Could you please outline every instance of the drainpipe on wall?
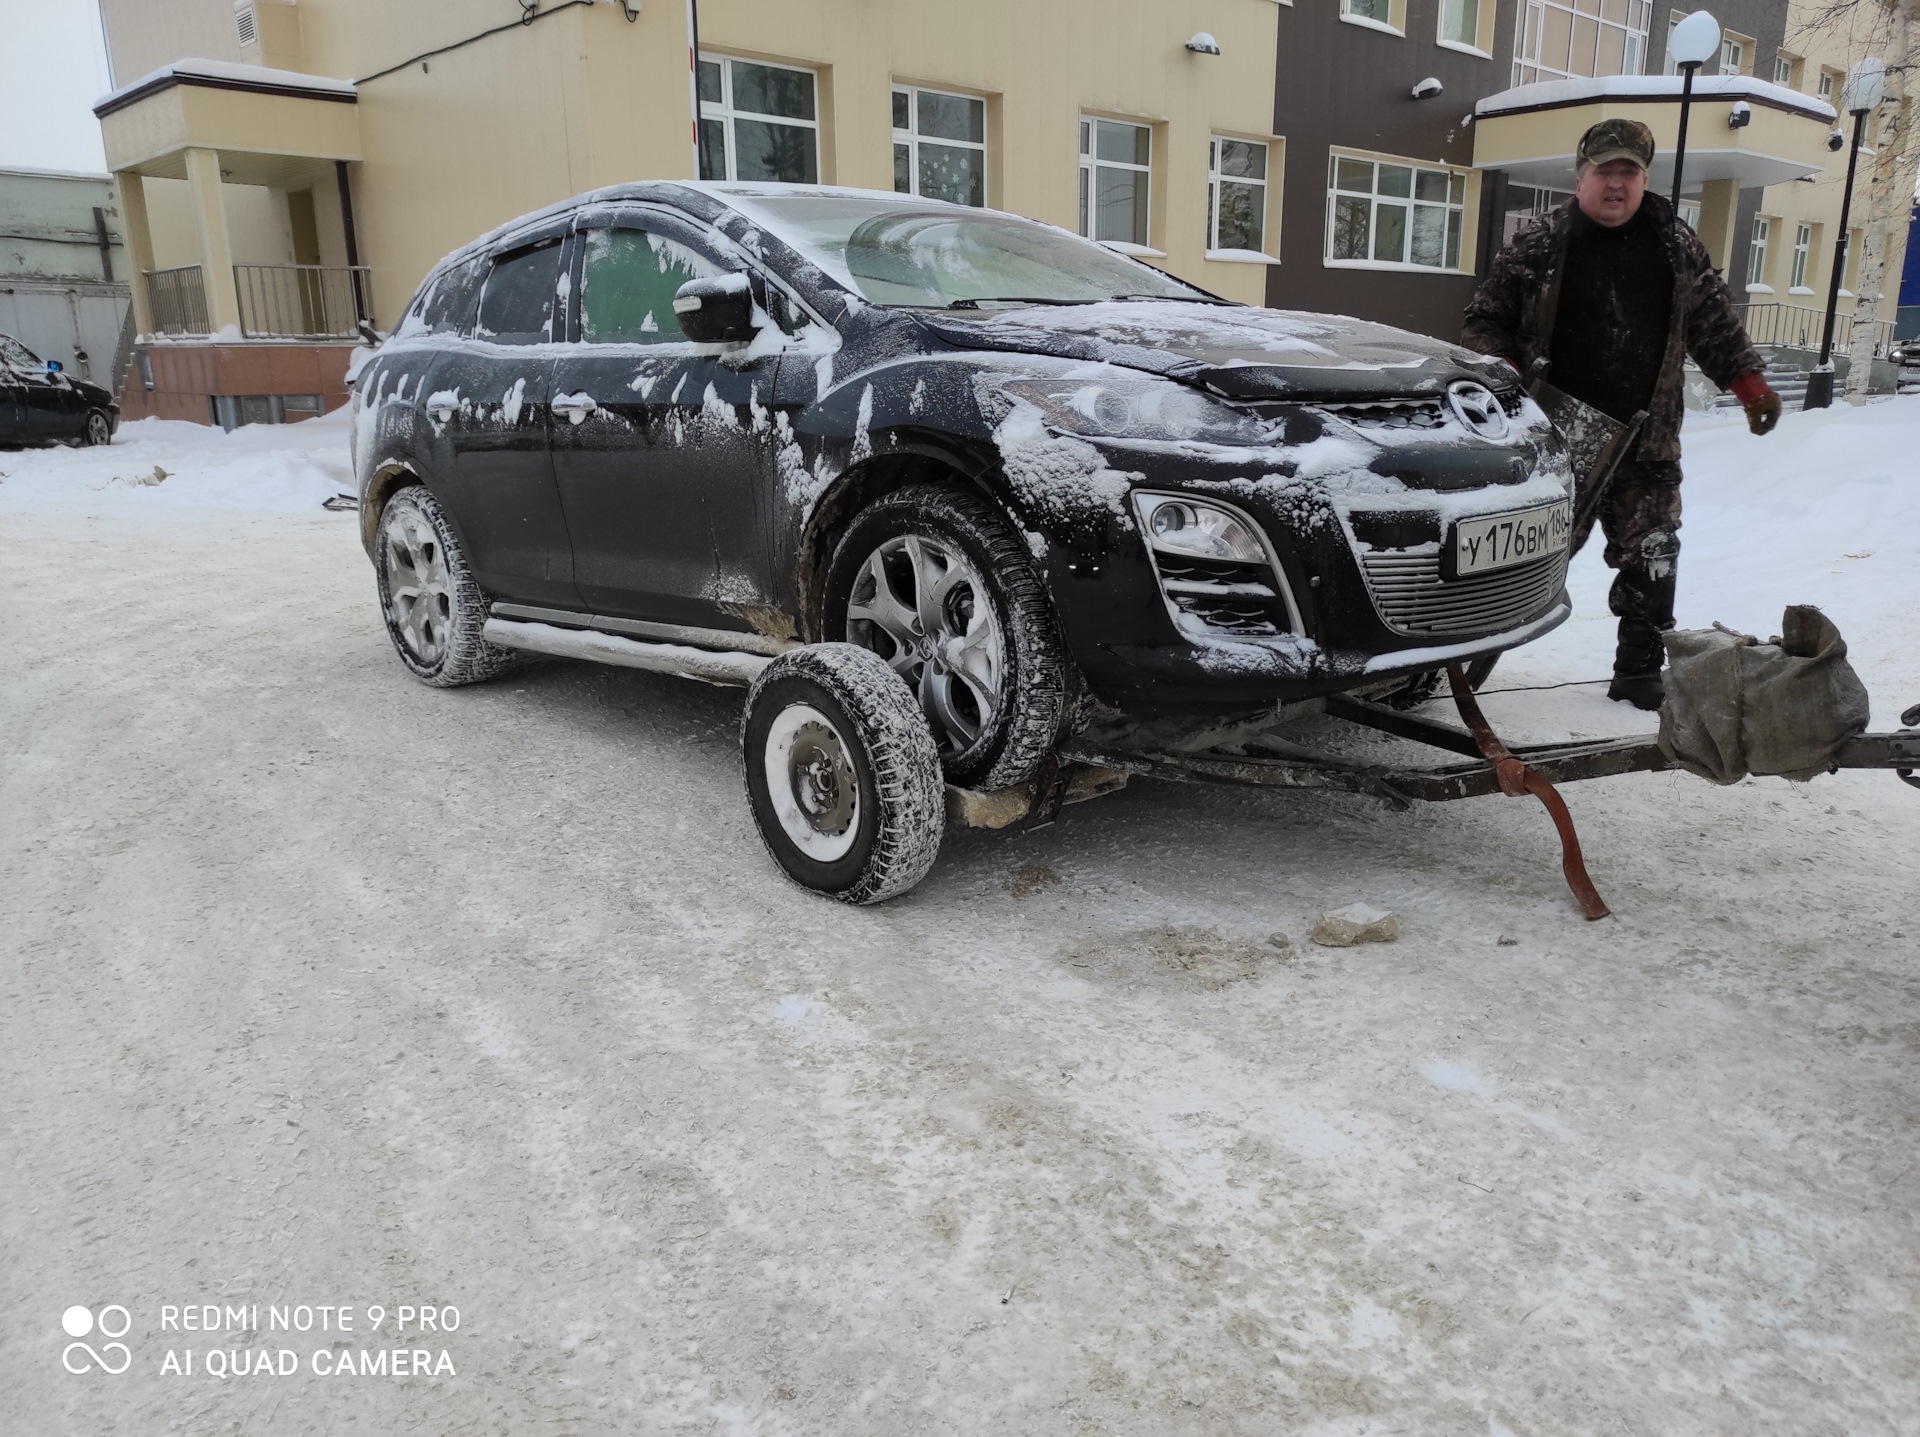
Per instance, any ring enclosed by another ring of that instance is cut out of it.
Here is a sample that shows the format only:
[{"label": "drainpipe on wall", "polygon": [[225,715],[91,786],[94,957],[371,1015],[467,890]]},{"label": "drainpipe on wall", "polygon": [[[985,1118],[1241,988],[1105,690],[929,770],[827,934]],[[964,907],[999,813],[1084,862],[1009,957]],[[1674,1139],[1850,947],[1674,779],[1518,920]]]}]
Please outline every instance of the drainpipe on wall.
[{"label": "drainpipe on wall", "polygon": [[356,232],[353,213],[348,163],[344,160],[335,160],[335,168],[343,225],[345,255],[349,271],[349,286],[353,301],[356,323],[368,319],[368,306],[362,293]]}]

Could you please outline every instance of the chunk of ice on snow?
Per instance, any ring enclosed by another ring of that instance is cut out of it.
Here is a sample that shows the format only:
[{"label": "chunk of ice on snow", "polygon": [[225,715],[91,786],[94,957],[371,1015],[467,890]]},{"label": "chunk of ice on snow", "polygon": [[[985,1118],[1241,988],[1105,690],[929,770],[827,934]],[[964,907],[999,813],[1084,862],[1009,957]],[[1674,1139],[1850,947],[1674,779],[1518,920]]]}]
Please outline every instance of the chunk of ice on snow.
[{"label": "chunk of ice on snow", "polygon": [[1398,923],[1394,913],[1359,903],[1325,913],[1315,927],[1311,936],[1316,943],[1326,946],[1349,946],[1365,942],[1392,942],[1398,938]]}]

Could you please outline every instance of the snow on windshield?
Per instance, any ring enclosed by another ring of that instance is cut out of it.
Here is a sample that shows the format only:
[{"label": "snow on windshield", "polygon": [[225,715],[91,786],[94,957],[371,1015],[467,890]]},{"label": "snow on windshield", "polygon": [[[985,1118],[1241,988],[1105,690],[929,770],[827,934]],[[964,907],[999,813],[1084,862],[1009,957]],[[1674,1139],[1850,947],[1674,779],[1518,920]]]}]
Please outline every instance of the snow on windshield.
[{"label": "snow on windshield", "polygon": [[1014,299],[1085,303],[1127,296],[1192,300],[1206,297],[1165,274],[1063,230],[1007,214],[904,199],[898,202],[830,195],[728,196],[729,202],[772,231],[835,279],[869,301],[882,304],[942,307],[960,302]]}]

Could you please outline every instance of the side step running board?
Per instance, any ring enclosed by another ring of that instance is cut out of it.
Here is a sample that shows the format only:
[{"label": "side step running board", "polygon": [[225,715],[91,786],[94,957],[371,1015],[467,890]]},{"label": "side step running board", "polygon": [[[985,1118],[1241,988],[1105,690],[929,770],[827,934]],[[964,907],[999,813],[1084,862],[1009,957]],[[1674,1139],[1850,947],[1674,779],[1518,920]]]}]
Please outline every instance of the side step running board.
[{"label": "side step running board", "polygon": [[482,629],[482,638],[498,646],[677,675],[718,685],[748,686],[772,660],[768,656],[736,651],[714,651],[676,644],[640,641],[591,630],[570,629],[542,623],[489,618]]}]

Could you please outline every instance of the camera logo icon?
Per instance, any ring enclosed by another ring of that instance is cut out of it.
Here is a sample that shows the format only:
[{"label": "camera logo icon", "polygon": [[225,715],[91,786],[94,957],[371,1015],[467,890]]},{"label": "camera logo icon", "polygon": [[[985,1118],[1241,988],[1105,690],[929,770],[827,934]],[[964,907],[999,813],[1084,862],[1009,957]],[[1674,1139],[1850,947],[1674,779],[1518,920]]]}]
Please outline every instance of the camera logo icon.
[{"label": "camera logo icon", "polygon": [[131,1316],[126,1307],[110,1303],[101,1309],[97,1321],[93,1311],[83,1305],[70,1306],[62,1315],[61,1325],[67,1336],[74,1339],[63,1349],[62,1362],[68,1372],[77,1375],[90,1371],[96,1365],[108,1375],[118,1375],[127,1371],[131,1364],[131,1350],[121,1341],[106,1341],[98,1351],[84,1339],[97,1330],[101,1337],[111,1339],[123,1337],[131,1328]]}]

